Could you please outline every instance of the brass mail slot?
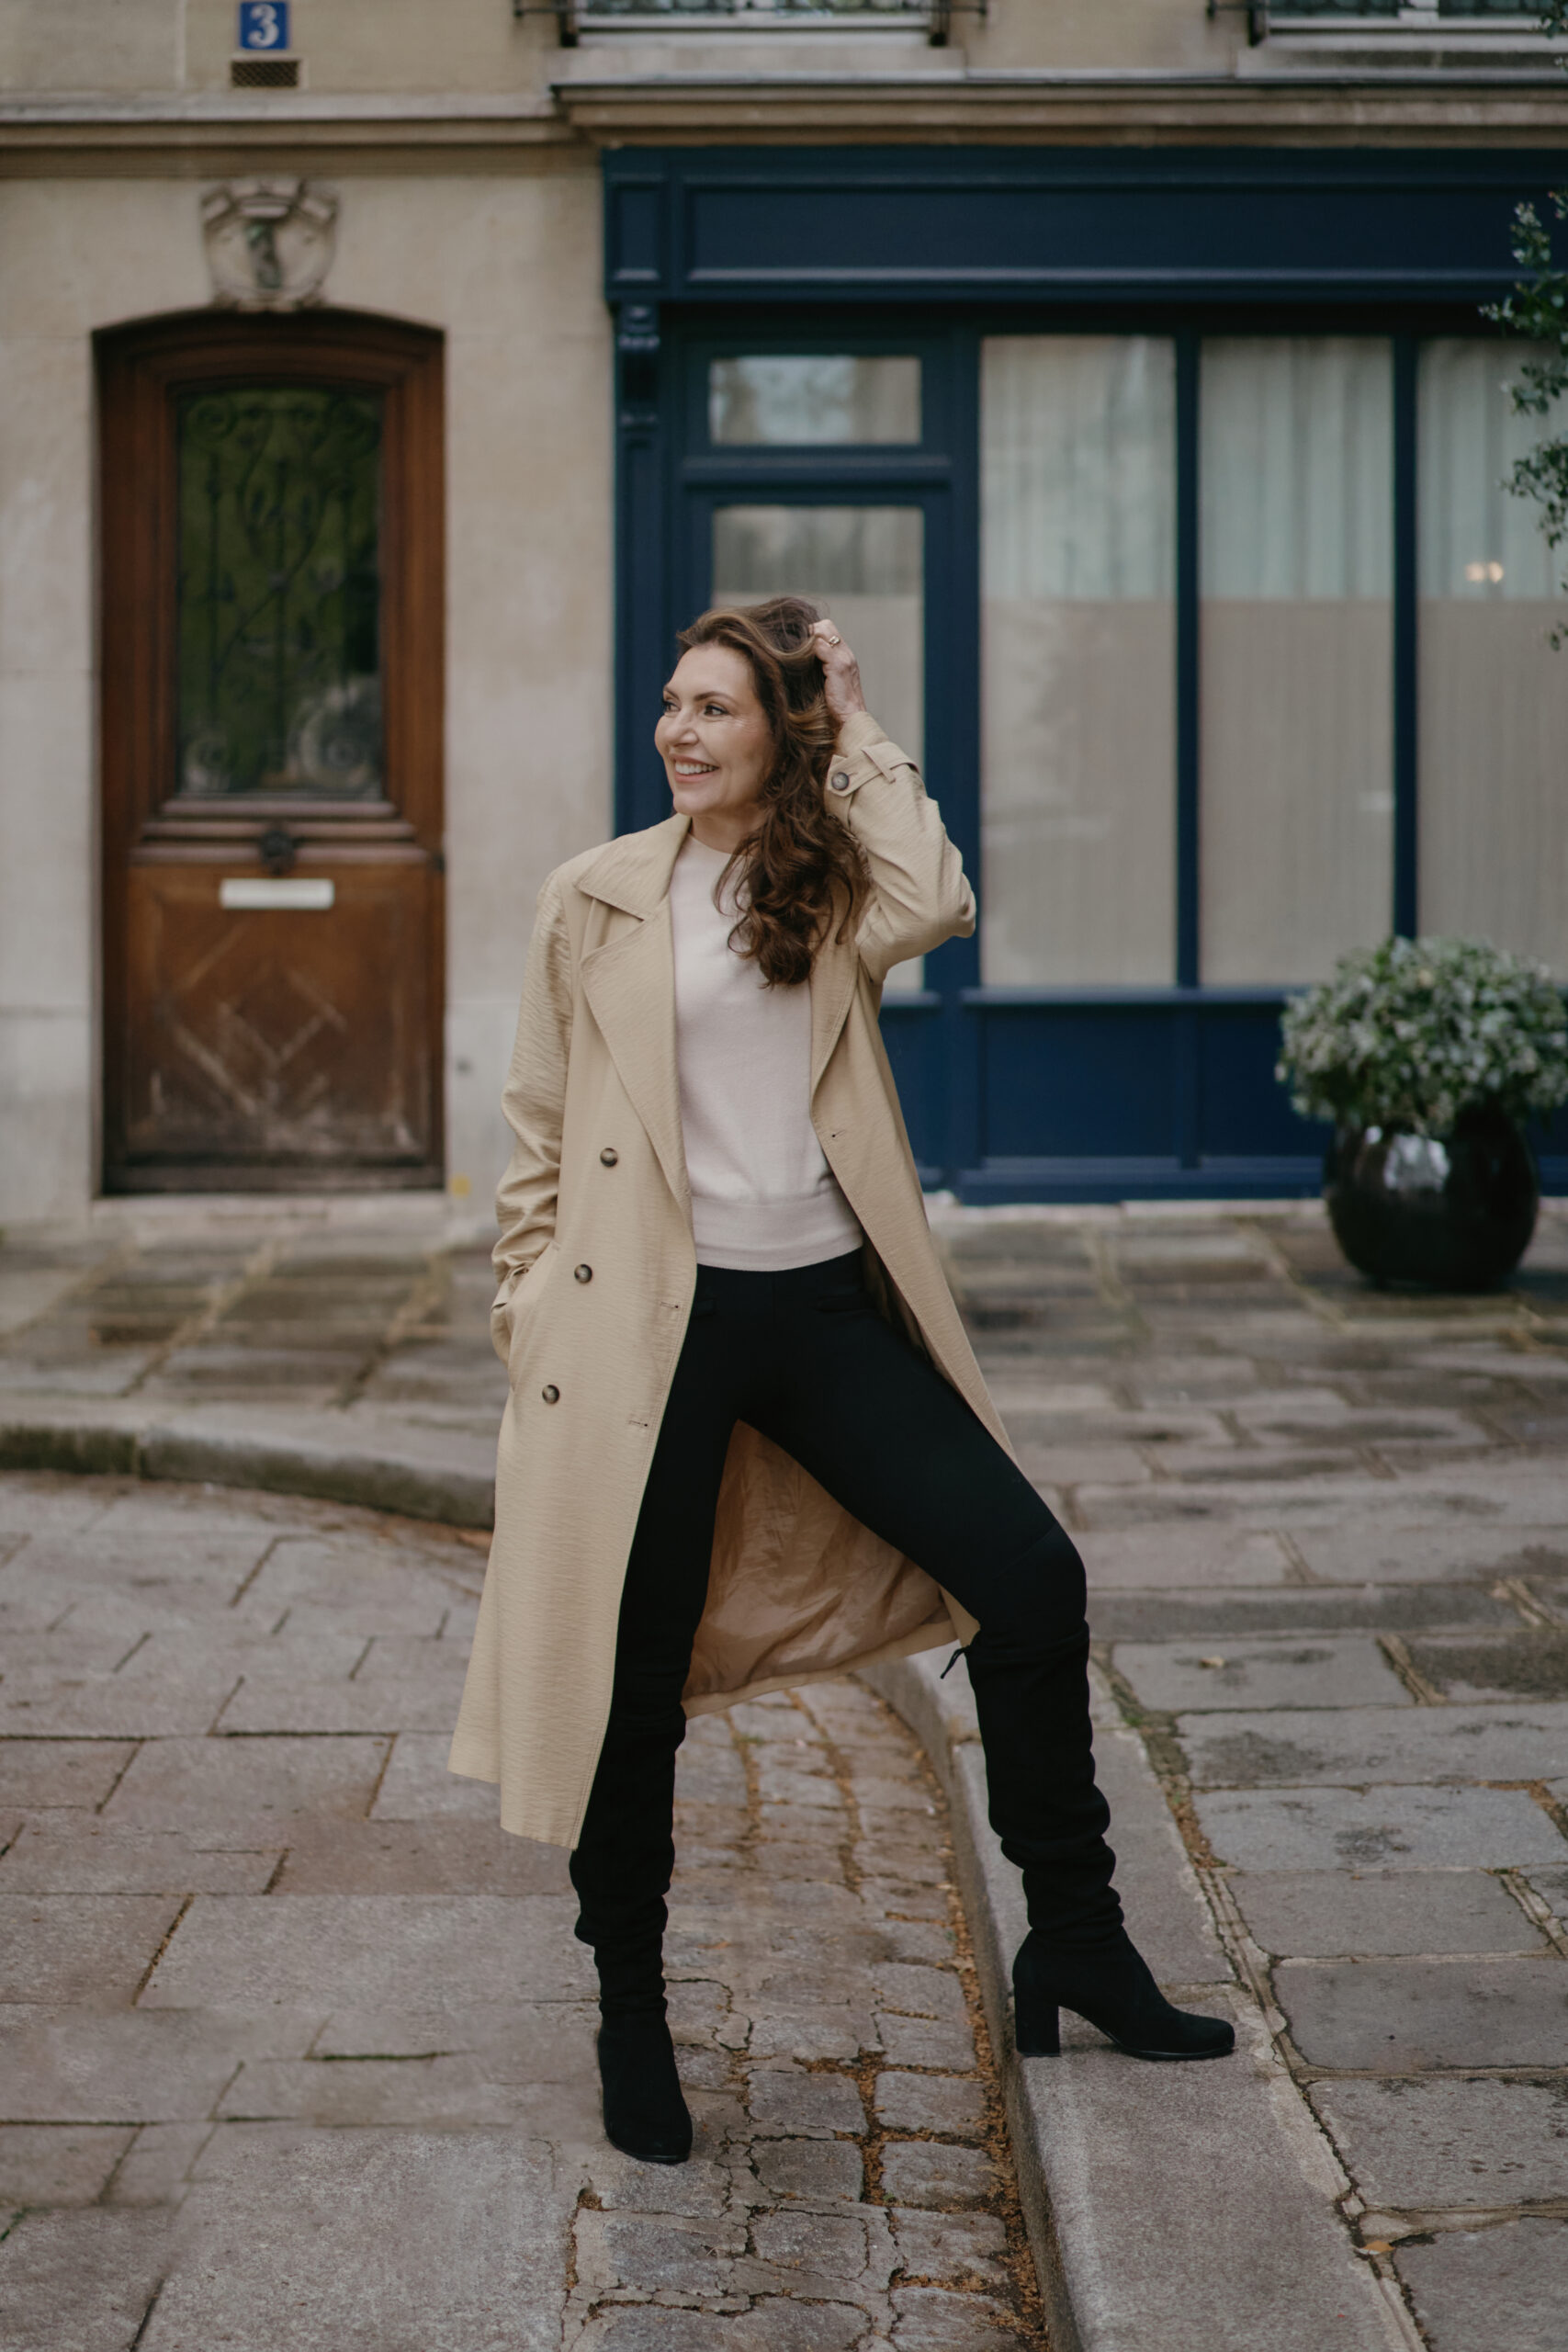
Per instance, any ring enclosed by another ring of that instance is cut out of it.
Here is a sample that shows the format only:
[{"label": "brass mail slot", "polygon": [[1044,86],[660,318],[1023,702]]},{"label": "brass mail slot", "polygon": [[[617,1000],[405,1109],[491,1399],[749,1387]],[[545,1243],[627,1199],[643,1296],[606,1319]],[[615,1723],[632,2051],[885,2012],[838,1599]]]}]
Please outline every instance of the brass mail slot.
[{"label": "brass mail slot", "polygon": [[335,884],[330,877],[225,877],[220,881],[220,904],[226,910],[279,910],[300,911],[331,910],[334,902]]}]

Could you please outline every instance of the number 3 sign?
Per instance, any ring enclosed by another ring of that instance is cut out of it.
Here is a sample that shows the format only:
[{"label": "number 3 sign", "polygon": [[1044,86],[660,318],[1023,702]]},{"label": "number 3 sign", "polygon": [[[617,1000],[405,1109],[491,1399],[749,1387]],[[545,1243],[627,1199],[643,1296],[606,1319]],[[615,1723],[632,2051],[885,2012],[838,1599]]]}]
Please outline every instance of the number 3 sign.
[{"label": "number 3 sign", "polygon": [[240,0],[238,10],[238,45],[241,51],[253,52],[288,51],[289,46],[289,0]]}]

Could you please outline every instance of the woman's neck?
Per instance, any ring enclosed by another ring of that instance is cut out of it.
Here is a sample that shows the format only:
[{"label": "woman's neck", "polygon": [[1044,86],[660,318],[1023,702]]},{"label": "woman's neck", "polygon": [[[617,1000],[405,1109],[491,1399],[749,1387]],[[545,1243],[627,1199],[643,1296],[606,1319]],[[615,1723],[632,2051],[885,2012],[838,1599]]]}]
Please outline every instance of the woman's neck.
[{"label": "woman's neck", "polygon": [[694,815],[691,820],[691,837],[703,847],[730,855],[750,839],[754,829],[755,808],[750,808],[740,811],[714,810]]}]

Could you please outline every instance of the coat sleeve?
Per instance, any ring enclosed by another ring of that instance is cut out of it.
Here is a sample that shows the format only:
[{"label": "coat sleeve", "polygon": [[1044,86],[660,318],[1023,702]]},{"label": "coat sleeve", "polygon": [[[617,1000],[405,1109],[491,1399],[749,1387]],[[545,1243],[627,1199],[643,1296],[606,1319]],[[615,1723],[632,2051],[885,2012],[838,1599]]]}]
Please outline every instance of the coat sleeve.
[{"label": "coat sleeve", "polygon": [[952,936],[972,933],[976,921],[976,902],[958,852],[945,833],[937,803],[927,796],[917,767],[867,714],[857,714],[844,724],[829,773],[826,798],[858,839],[870,870],[873,895],[861,918],[857,944],[862,959],[878,984],[893,965],[929,952]]},{"label": "coat sleeve", "polygon": [[525,977],[516,1035],[502,1099],[503,1112],[514,1139],[509,1162],[496,1193],[496,1214],[501,1234],[491,1257],[501,1285],[491,1309],[491,1340],[504,1361],[509,1344],[503,1311],[518,1283],[554,1237],[572,1012],[570,940],[559,883],[552,875],[540,891]]}]

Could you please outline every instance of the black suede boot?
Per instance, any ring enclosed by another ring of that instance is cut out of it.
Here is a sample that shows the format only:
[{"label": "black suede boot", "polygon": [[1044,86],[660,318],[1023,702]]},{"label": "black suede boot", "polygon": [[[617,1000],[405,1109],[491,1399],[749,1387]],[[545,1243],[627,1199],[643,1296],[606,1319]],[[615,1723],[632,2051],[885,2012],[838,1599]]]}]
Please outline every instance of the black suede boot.
[{"label": "black suede boot", "polygon": [[685,2162],[691,2154],[693,2125],[679,2080],[671,2033],[661,2007],[658,2010],[604,2011],[597,2041],[605,2135],[622,2152],[645,2163],[674,2165]]},{"label": "black suede boot", "polygon": [[598,2047],[605,2135],[620,2151],[646,2163],[680,2164],[690,2155],[694,2129],[680,2085],[666,2012],[661,1942],[667,1921],[665,1898],[674,1861],[671,1826],[675,1755],[685,1727],[678,1696],[643,1692],[629,1667],[617,1671],[625,1685],[612,1714],[581,1838],[569,1867],[582,1906],[575,1935],[592,1947],[600,1988],[601,2024]]},{"label": "black suede boot", "polygon": [[1201,2059],[1226,2055],[1235,2048],[1234,2028],[1226,2021],[1181,2011],[1167,2001],[1123,1928],[1107,1942],[1078,1948],[1053,1948],[1032,1928],[1016,1956],[1013,1971],[1016,2048],[1021,2056],[1055,2055],[1060,2052],[1058,2008],[1066,2007],[1087,2019],[1127,2054],[1152,2060]]}]

